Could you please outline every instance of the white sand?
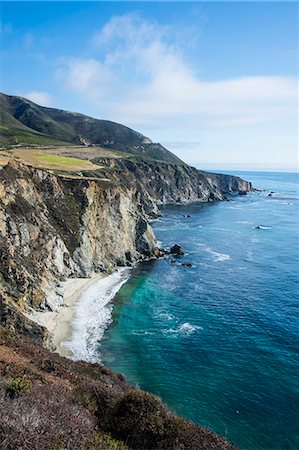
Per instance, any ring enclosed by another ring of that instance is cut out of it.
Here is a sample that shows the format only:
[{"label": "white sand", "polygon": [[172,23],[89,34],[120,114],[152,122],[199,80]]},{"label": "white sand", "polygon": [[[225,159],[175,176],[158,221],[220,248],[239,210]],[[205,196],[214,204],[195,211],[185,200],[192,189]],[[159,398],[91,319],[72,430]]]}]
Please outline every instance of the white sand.
[{"label": "white sand", "polygon": [[68,357],[72,356],[72,352],[64,347],[63,344],[71,335],[72,331],[72,326],[75,310],[75,305],[84,291],[94,283],[104,278],[107,275],[101,274],[94,274],[91,278],[70,278],[63,284],[64,294],[64,304],[55,311],[53,312],[39,312],[33,311],[29,317],[37,323],[46,327],[51,335],[52,341],[57,351],[60,355]]}]

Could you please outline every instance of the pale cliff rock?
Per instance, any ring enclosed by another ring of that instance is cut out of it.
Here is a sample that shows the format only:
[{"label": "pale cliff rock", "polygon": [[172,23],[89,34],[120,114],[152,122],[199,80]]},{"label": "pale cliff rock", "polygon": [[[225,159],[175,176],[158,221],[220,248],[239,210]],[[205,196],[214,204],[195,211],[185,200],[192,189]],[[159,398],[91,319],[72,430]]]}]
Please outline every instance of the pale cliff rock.
[{"label": "pale cliff rock", "polygon": [[134,188],[120,187],[107,183],[103,185],[100,181],[86,180],[72,180],[59,178],[45,171],[31,168],[12,162],[0,171],[0,253],[2,288],[7,294],[23,305],[27,304],[36,309],[54,309],[62,303],[61,281],[70,276],[86,277],[97,271],[111,271],[116,265],[125,265],[142,257],[150,257],[156,247],[155,237],[147,221],[147,216],[137,198]]}]

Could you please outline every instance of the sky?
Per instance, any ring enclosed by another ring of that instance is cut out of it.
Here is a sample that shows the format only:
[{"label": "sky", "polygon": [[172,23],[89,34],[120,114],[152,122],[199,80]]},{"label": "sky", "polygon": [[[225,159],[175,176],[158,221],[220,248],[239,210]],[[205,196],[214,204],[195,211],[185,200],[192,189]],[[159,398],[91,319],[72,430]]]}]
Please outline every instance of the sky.
[{"label": "sky", "polygon": [[1,2],[0,45],[1,57],[0,90],[6,94],[26,97],[39,104],[83,113],[98,118],[122,123],[159,142],[187,162],[202,168],[291,171],[298,170],[298,2],[217,2],[211,1],[185,2],[59,2],[20,2]]}]

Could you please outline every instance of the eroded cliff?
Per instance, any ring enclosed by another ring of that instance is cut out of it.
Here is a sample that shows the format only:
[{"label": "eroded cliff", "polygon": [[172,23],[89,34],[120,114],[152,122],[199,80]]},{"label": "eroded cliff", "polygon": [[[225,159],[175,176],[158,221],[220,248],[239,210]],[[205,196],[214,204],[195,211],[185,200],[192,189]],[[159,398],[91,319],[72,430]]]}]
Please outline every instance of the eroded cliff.
[{"label": "eroded cliff", "polygon": [[117,186],[113,183],[86,179],[82,180],[61,178],[46,171],[31,168],[11,161],[0,173],[0,256],[2,284],[4,292],[21,305],[28,304],[36,309],[41,308],[55,309],[62,301],[59,282],[66,277],[76,276],[83,277],[89,276],[92,272],[105,271],[110,272],[116,265],[125,265],[142,258],[151,256],[156,245],[155,236],[147,222],[148,216],[136,194],[136,187],[126,185]]},{"label": "eroded cliff", "polygon": [[251,183],[235,176],[222,174],[216,174],[198,170],[186,164],[172,164],[165,162],[159,162],[124,159],[98,158],[93,161],[103,166],[101,172],[105,177],[124,182],[130,180],[135,183],[140,197],[145,205],[148,205],[150,214],[153,212],[153,205],[179,203],[204,202],[225,199],[226,194],[251,191],[252,187]]}]

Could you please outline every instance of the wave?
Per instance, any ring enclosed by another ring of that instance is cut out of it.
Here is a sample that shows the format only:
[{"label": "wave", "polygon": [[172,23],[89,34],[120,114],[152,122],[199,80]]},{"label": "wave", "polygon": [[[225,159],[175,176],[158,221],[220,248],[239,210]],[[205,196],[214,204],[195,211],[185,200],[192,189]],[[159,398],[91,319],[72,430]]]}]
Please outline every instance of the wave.
[{"label": "wave", "polygon": [[130,268],[121,268],[112,274],[96,282],[87,289],[80,297],[76,305],[72,334],[69,340],[64,342],[63,346],[68,349],[73,353],[73,359],[82,359],[88,361],[99,361],[100,356],[97,349],[99,341],[101,340],[106,329],[112,322],[112,315],[113,305],[111,301],[124,283],[127,281],[130,275]]},{"label": "wave", "polygon": [[225,261],[231,259],[230,255],[218,252],[212,249],[206,245],[204,244],[200,244],[198,245],[206,251],[206,252],[211,254],[216,262],[220,262]]},{"label": "wave", "polygon": [[159,313],[158,316],[159,317],[163,319],[170,320],[174,320],[174,316],[168,313]]},{"label": "wave", "polygon": [[215,227],[209,227],[209,230],[215,231],[219,231],[230,232],[236,234],[241,234],[241,231],[236,230],[232,229],[225,228]]},{"label": "wave", "polygon": [[162,331],[167,334],[171,333],[171,334],[187,336],[191,335],[193,333],[198,330],[202,330],[203,328],[199,326],[193,325],[187,322],[185,322],[177,328],[175,329],[172,328],[165,330]]},{"label": "wave", "polygon": [[127,334],[135,336],[141,336],[152,335],[155,333],[144,330],[137,330],[133,331]]},{"label": "wave", "polygon": [[297,197],[286,197],[280,196],[282,197],[278,196],[273,196],[268,199],[275,200],[280,200],[291,201],[289,200],[294,201],[292,200],[297,201],[299,200],[299,198]]}]

